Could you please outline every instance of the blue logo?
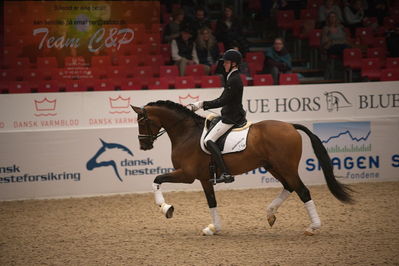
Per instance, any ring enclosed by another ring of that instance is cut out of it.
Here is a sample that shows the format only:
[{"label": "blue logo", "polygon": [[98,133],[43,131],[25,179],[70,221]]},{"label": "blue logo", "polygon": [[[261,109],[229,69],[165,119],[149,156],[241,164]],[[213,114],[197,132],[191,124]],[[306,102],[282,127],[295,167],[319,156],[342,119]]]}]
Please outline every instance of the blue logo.
[{"label": "blue logo", "polygon": [[348,152],[362,152],[371,151],[371,144],[370,140],[371,132],[370,121],[362,121],[360,122],[344,122],[322,123],[313,123],[314,133],[319,136],[319,137],[329,153]]},{"label": "blue logo", "polygon": [[114,143],[108,143],[100,139],[102,145],[100,148],[92,158],[87,162],[86,166],[87,170],[91,171],[92,170],[96,168],[112,166],[118,179],[122,182],[123,182],[123,180],[120,175],[118,171],[117,163],[113,160],[108,160],[104,159],[103,161],[98,162],[99,156],[103,157],[102,155],[108,151],[115,150],[115,149],[123,151],[132,156],[133,156],[133,153],[126,147],[120,144]]}]

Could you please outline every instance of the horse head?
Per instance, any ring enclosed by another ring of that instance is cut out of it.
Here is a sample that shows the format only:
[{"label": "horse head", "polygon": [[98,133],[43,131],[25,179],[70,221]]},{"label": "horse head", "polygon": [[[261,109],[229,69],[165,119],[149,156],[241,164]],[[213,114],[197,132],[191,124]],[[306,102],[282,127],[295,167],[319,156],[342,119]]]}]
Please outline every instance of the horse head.
[{"label": "horse head", "polygon": [[156,139],[164,133],[164,131],[159,132],[162,127],[158,118],[153,115],[144,107],[142,108],[134,106],[131,106],[133,110],[137,113],[137,120],[139,128],[139,134],[138,136],[140,145],[140,149],[145,150],[149,150],[153,148],[153,144]]}]

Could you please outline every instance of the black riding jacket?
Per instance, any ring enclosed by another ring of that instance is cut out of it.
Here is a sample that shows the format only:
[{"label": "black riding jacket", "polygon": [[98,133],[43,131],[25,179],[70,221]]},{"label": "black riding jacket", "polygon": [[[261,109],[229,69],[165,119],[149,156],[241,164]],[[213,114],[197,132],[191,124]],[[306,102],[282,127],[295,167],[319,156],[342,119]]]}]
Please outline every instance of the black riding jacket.
[{"label": "black riding jacket", "polygon": [[223,123],[230,124],[243,125],[246,121],[246,113],[243,108],[242,102],[243,92],[243,85],[239,71],[235,70],[229,76],[225,83],[224,89],[221,95],[217,99],[210,101],[203,101],[203,108],[204,110],[222,107],[221,114]]}]

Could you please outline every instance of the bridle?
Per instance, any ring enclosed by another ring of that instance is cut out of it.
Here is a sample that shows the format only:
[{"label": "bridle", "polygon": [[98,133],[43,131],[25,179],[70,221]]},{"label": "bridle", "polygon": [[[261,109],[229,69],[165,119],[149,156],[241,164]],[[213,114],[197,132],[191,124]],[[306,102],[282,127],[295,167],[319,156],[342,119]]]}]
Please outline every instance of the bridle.
[{"label": "bridle", "polygon": [[143,120],[145,124],[146,129],[149,134],[139,134],[138,137],[139,140],[148,140],[152,143],[151,144],[159,137],[163,135],[166,131],[165,129],[162,130],[155,134],[152,132],[150,124],[151,122],[154,123],[153,121],[148,118],[147,111],[146,112],[145,108],[142,108],[143,113],[141,118],[137,120],[138,123]]}]

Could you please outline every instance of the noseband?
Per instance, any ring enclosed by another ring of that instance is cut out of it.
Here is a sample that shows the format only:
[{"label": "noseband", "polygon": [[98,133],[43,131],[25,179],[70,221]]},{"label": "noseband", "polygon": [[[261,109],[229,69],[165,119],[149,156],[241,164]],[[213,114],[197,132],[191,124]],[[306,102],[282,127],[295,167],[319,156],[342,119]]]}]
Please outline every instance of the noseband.
[{"label": "noseband", "polygon": [[166,131],[167,130],[162,130],[155,134],[152,132],[150,124],[151,122],[154,123],[154,122],[149,119],[148,118],[147,112],[143,107],[142,109],[143,113],[143,117],[142,117],[136,122],[139,122],[143,120],[145,122],[145,126],[149,134],[139,134],[138,136],[139,140],[148,140],[152,143],[151,144],[159,137],[163,135]]}]

